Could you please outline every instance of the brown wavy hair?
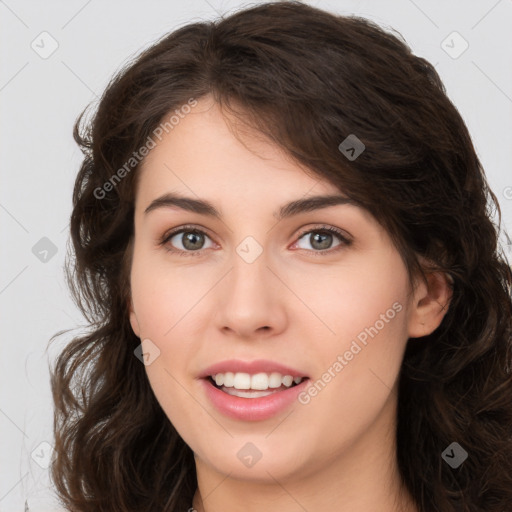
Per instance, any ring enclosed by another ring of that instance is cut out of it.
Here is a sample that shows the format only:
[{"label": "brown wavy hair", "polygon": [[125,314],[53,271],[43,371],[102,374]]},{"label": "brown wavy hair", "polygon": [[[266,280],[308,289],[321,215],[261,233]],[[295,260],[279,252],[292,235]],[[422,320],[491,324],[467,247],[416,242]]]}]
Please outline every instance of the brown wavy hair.
[{"label": "brown wavy hair", "polygon": [[[137,164],[110,188],[104,185],[153,136],[160,122],[189,101],[211,94],[217,103],[281,147],[298,163],[335,185],[366,208],[388,232],[407,265],[410,277],[435,270],[445,272],[453,279],[451,304],[440,326],[428,336],[408,341],[399,379],[397,456],[401,478],[421,512],[501,512],[512,509],[512,272],[499,243],[501,212],[496,198],[489,187],[467,129],[432,64],[413,54],[401,38],[360,17],[337,15],[294,1],[268,3],[246,8],[218,20],[189,24],[171,32],[129,62],[111,79],[91,119],[86,119],[86,108],[75,122],[73,135],[85,155],[75,182],[70,229],[73,248],[66,261],[66,273],[75,301],[89,323],[89,331],[73,338],[59,355],[50,373],[54,403],[55,458],[51,470],[60,501],[72,512],[182,511],[189,508],[197,485],[193,454],[165,415],[151,389],[143,365],[133,354],[140,341],[130,328],[128,308]],[[349,161],[337,147],[349,134],[355,134],[366,146],[359,158]],[[441,453],[455,440],[470,456],[455,470],[443,460]],[[428,267],[419,263],[420,256],[430,263]]]}]

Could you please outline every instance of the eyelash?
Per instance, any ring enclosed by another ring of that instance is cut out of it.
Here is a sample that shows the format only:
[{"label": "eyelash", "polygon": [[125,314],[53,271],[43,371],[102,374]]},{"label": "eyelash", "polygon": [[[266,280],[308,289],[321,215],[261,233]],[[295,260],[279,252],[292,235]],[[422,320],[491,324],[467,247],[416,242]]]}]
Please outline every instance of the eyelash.
[{"label": "eyelash", "polygon": [[[323,256],[335,253],[347,246],[351,245],[352,241],[346,237],[344,233],[340,230],[331,226],[323,225],[302,232],[297,236],[297,241],[301,239],[305,234],[327,232],[336,235],[339,239],[341,243],[332,249],[322,250],[317,251],[304,249],[312,253],[316,256]],[[181,233],[190,232],[202,234],[210,238],[206,232],[192,225],[186,225],[175,229],[168,233],[164,234],[158,245],[163,246],[166,251],[172,253],[182,253],[181,256],[200,256],[203,251],[202,249],[195,251],[183,251],[179,249],[170,249],[166,244],[176,235]]]}]

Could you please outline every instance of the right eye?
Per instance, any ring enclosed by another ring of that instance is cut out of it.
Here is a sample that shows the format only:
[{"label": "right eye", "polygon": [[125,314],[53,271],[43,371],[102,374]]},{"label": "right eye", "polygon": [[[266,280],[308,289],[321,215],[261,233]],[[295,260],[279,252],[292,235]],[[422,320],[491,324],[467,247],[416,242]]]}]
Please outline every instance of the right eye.
[{"label": "right eye", "polygon": [[183,226],[173,230],[169,233],[166,233],[160,243],[168,252],[180,254],[184,256],[193,256],[201,254],[204,247],[205,239],[211,240],[207,234],[204,231],[192,226]]}]

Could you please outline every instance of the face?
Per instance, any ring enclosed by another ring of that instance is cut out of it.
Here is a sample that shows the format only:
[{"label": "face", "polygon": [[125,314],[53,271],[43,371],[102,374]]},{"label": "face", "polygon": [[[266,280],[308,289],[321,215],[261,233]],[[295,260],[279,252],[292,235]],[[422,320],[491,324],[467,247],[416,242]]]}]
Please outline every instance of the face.
[{"label": "face", "polygon": [[[408,336],[419,335],[418,294],[412,292],[404,263],[384,229],[366,210],[345,201],[308,210],[287,208],[279,217],[282,206],[316,196],[345,197],[339,189],[293,162],[280,149],[247,132],[237,139],[218,106],[207,96],[168,133],[148,155],[141,170],[136,196],[135,237],[131,274],[132,302],[130,308],[131,325],[149,355],[145,366],[151,387],[170,421],[195,454],[197,465],[244,479],[267,480],[306,476],[349,453],[367,439],[377,444],[387,437],[396,404],[394,390]],[[161,197],[168,194],[211,203],[220,217],[209,214],[204,207],[193,211]],[[209,378],[210,374],[218,376],[219,390]],[[292,387],[286,375],[297,378]]]}]

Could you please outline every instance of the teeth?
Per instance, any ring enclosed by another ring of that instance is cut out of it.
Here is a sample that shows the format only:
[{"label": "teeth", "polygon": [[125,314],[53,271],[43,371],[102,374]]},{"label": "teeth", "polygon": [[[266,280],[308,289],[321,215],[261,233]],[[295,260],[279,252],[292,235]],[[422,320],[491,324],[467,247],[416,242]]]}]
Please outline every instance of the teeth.
[{"label": "teeth", "polygon": [[[218,386],[222,386],[224,383],[225,377],[226,379],[225,374],[219,374],[215,375],[214,379],[217,385]],[[233,378],[232,376],[231,379]]]},{"label": "teeth", "polygon": [[244,390],[250,389],[251,385],[251,378],[249,374],[243,373],[235,373],[234,375],[233,386],[235,389],[246,389]]},{"label": "teeth", "polygon": [[252,375],[240,372],[238,373],[227,372],[211,375],[217,385],[240,390],[259,390],[263,391],[272,388],[278,388],[282,386],[291,387],[293,383],[298,384],[304,379],[301,377],[294,377],[290,375],[282,375],[276,371],[269,374],[265,373],[259,373]]},{"label": "teeth", "polygon": [[289,375],[287,375],[282,378],[282,382],[286,387],[290,387],[292,385],[293,381],[293,377]]},{"label": "teeth", "polygon": [[268,378],[268,387],[271,388],[277,388],[281,386],[282,384],[282,377],[280,373],[274,372],[273,374],[272,372]]}]

